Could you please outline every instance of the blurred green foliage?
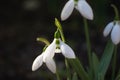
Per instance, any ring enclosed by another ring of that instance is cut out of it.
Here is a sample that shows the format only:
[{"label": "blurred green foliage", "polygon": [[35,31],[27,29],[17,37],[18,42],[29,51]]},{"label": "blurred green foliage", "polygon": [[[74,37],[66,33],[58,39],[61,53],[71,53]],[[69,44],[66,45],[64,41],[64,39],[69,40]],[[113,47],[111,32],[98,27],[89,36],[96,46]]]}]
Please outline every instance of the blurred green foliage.
[{"label": "blurred green foliage", "polygon": [[[54,32],[56,28],[54,24],[54,18],[57,17],[60,21],[60,14],[63,7],[67,0],[1,0],[0,3],[0,80],[5,80],[9,79],[16,80],[40,80],[40,79],[44,80],[48,79],[48,78],[49,74],[51,76],[49,79],[50,80],[52,79],[50,78],[55,76],[49,72],[44,66],[39,70],[35,72],[31,72],[31,67],[32,63],[36,56],[38,56],[42,51],[44,44],[37,42],[36,39],[38,37],[44,37],[51,41],[52,41]],[[90,36],[92,47],[92,49],[97,52],[94,52],[100,57],[107,39],[103,37],[102,32],[107,23],[108,23],[114,19],[114,14],[113,10],[110,6],[113,2],[118,8],[119,11],[120,9],[120,0],[87,0],[87,1],[91,6],[93,8],[94,14],[94,20],[92,21],[87,21],[89,22]],[[63,22],[61,22],[63,26],[63,30],[65,34],[66,40],[67,43],[71,45],[71,47],[75,50],[76,54],[80,58],[84,65],[85,67],[87,63],[86,58],[86,44],[84,32],[83,20],[81,16],[78,11],[74,10],[73,14],[71,15],[69,19]],[[120,62],[118,61],[117,67],[120,67]],[[61,63],[63,66],[60,65],[59,67],[64,67],[64,63]],[[64,72],[61,71],[61,74],[65,73]],[[120,54],[118,54],[119,56],[118,57],[120,58]],[[58,61],[60,64],[59,60]]]}]

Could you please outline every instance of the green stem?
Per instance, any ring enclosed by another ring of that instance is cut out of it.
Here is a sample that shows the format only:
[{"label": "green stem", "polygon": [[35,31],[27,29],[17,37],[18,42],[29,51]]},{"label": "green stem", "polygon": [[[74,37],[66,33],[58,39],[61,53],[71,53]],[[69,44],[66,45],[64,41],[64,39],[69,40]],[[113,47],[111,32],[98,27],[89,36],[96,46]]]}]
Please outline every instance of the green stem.
[{"label": "green stem", "polygon": [[65,42],[65,40],[64,35],[62,30],[59,30],[60,32],[61,37],[63,42]]},{"label": "green stem", "polygon": [[36,40],[40,42],[42,42],[46,44],[47,46],[51,44],[50,43],[47,39],[40,37],[39,36]]},{"label": "green stem", "polygon": [[[59,19],[55,18],[55,24],[59,31],[63,42],[65,42],[65,38],[63,32],[63,30],[61,24],[58,20]],[[70,71],[68,62],[66,58],[65,59],[65,63],[67,71],[67,80],[71,80]]]},{"label": "green stem", "polygon": [[87,45],[87,50],[89,63],[90,68],[92,71],[92,62],[91,49],[90,40],[89,35],[88,24],[86,19],[84,17],[83,22],[84,20],[85,33]]},{"label": "green stem", "polygon": [[65,57],[65,63],[67,71],[67,80],[71,80],[70,69],[68,63],[68,61]]},{"label": "green stem", "polygon": [[114,4],[110,4],[112,5],[110,6],[114,8],[115,16],[115,20],[119,20],[119,13],[117,8]]},{"label": "green stem", "polygon": [[70,59],[68,60],[72,67],[74,68],[78,75],[81,79],[82,80],[91,80],[88,75],[88,74],[85,70],[79,59],[76,57],[76,59]]},{"label": "green stem", "polygon": [[60,80],[60,76],[59,75],[58,70],[56,70],[56,74],[57,80]]},{"label": "green stem", "polygon": [[116,63],[117,57],[117,46],[115,46],[115,48],[113,56],[112,69],[112,80],[114,80],[115,76]]},{"label": "green stem", "polygon": [[120,76],[119,73],[115,80],[120,80]]}]

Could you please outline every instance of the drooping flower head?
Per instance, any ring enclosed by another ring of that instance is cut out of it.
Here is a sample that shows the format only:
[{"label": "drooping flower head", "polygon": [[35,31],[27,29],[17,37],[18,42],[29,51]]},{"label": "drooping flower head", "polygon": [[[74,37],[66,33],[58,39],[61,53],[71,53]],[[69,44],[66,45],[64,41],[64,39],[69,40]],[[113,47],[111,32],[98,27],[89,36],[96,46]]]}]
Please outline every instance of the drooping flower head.
[{"label": "drooping flower head", "polygon": [[79,11],[84,18],[91,20],[93,20],[93,13],[92,9],[88,3],[87,4],[86,0],[69,0],[65,5],[61,13],[61,20],[66,20],[72,13],[75,7],[78,11]]},{"label": "drooping flower head", "polygon": [[32,70],[33,71],[37,70],[38,68],[42,66],[43,63],[45,63],[48,68],[51,72],[56,73],[56,65],[53,59],[53,58],[56,52],[57,53],[61,53],[67,58],[73,58],[71,59],[75,58],[75,54],[71,47],[70,47],[60,39],[59,31],[57,30],[55,34],[55,37],[52,43],[45,49],[41,55],[40,55],[33,61]]},{"label": "drooping flower head", "polygon": [[112,41],[116,46],[120,41],[120,21],[113,21],[109,23],[105,28],[103,32],[103,34],[105,37],[109,35],[111,31],[111,37]]},{"label": "drooping flower head", "polygon": [[112,41],[116,46],[119,42],[120,44],[120,23],[118,10],[116,6],[112,4],[111,7],[115,8],[114,9],[115,14],[115,18],[114,21],[110,22],[105,28],[103,32],[103,34],[105,37],[109,35],[111,31],[111,37]]},{"label": "drooping flower head", "polygon": [[56,73],[56,65],[53,59],[52,59],[48,57],[47,57],[45,62],[43,59],[43,58],[46,53],[47,52],[43,52],[42,54],[37,57],[36,58],[33,62],[32,67],[32,71],[34,71],[38,69],[38,68],[42,66],[43,63],[45,63],[48,68],[51,72]]},{"label": "drooping flower head", "polygon": [[[75,58],[75,54],[71,47],[69,46],[61,40],[59,35],[59,31],[58,30],[55,34],[55,37],[53,41],[48,47],[47,49],[46,47],[46,50],[47,54],[45,54],[43,60],[46,61],[46,59],[49,55],[50,58],[53,58],[53,56],[56,55],[54,54],[60,51],[60,54],[61,53],[67,58]],[[59,51],[58,51],[58,50],[59,50]]]},{"label": "drooping flower head", "polygon": [[[45,43],[46,45],[43,49],[42,55],[41,53],[38,57],[37,56],[33,62],[32,67],[32,71],[34,71],[38,69],[38,68],[42,66],[43,63],[45,63],[48,68],[51,72],[56,73],[56,65],[53,59],[53,57],[51,57],[47,56],[46,59],[47,60],[43,60],[45,54],[48,54],[48,51],[47,52],[46,49],[47,47],[47,50],[49,50],[50,45],[49,47],[47,46],[51,44],[49,42],[49,41],[44,38],[37,38],[37,41],[40,41]],[[52,55],[51,54],[51,56],[52,56]]]},{"label": "drooping flower head", "polygon": [[[72,48],[62,41],[61,40],[60,38],[58,39],[55,38],[52,43],[52,47],[51,45],[49,49],[51,49],[51,50],[50,52],[47,48],[46,50],[50,53],[46,54],[45,55],[44,59],[45,58],[48,56],[53,57],[55,53],[57,53],[59,49],[60,53],[61,53],[67,58],[75,58],[75,55],[73,50],[72,49]],[[56,50],[57,48],[57,52]],[[57,44],[56,45],[56,43],[57,43]]]}]

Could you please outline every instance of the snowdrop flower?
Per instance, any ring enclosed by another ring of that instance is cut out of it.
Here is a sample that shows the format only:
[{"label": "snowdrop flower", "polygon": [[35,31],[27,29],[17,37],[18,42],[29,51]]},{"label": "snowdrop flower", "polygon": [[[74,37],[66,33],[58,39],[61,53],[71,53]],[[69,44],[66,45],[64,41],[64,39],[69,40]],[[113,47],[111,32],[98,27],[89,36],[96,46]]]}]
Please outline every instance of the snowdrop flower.
[{"label": "snowdrop flower", "polygon": [[75,58],[75,56],[74,52],[71,47],[70,47],[65,43],[62,41],[61,41],[60,37],[59,39],[55,38],[52,43],[47,47],[49,48],[46,48],[46,55],[45,53],[43,59],[45,62],[48,57],[52,58],[53,57],[55,53],[61,53],[67,58]]},{"label": "snowdrop flower", "polygon": [[45,62],[43,59],[44,55],[48,53],[44,52],[36,58],[33,63],[32,67],[32,71],[34,71],[38,69],[38,68],[42,66],[43,62],[47,64],[46,65],[51,72],[56,73],[56,65],[53,59],[48,57],[47,57]]},{"label": "snowdrop flower", "polygon": [[69,0],[65,5],[62,11],[61,16],[61,20],[66,20],[72,13],[75,7],[78,11],[79,11],[84,18],[91,20],[93,20],[93,13],[92,9],[88,3],[87,4],[86,0]]},{"label": "snowdrop flower", "polygon": [[37,70],[38,68],[42,66],[43,63],[46,63],[46,65],[51,72],[56,73],[56,65],[53,59],[54,55],[54,51],[56,46],[54,43],[55,43],[55,39],[44,51],[41,55],[40,55],[33,61],[32,70],[33,71]]},{"label": "snowdrop flower", "polygon": [[42,66],[43,62],[46,63],[46,64],[48,68],[51,72],[56,73],[56,65],[53,59],[53,58],[56,52],[57,53],[61,53],[67,58],[75,58],[75,56],[74,52],[71,47],[70,47],[62,41],[60,40],[62,39],[59,39],[55,38],[51,44],[47,47],[45,51],[34,60],[32,67],[32,71],[34,71],[38,69],[38,68]]},{"label": "snowdrop flower", "polygon": [[114,22],[110,22],[105,28],[103,32],[103,34],[105,37],[109,35],[111,31],[111,37],[112,41],[116,46],[120,41],[120,21],[112,21]]}]

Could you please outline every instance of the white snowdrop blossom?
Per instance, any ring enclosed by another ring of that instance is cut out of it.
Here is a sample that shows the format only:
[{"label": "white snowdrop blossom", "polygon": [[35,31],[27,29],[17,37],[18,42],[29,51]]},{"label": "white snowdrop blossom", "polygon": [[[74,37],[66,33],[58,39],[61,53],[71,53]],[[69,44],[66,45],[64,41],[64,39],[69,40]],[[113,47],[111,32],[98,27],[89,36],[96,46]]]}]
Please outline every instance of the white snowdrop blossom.
[{"label": "white snowdrop blossom", "polygon": [[109,35],[111,31],[111,37],[112,41],[116,46],[120,41],[120,21],[112,21],[114,22],[110,22],[105,28],[103,32],[103,34],[105,37]]},{"label": "white snowdrop blossom", "polygon": [[46,55],[45,53],[43,59],[45,62],[47,58],[50,57],[52,59],[56,52],[57,53],[61,53],[67,58],[75,58],[75,54],[71,47],[67,45],[67,44],[62,41],[60,40],[62,39],[59,39],[55,38],[52,43],[47,47],[49,48],[46,48]]},{"label": "white snowdrop blossom", "polygon": [[56,73],[56,65],[53,59],[54,53],[54,52],[56,45],[54,45],[55,41],[53,41],[45,50],[45,51],[34,60],[32,67],[32,71],[34,71],[38,69],[38,68],[42,66],[43,62],[47,64],[46,65],[51,72]]},{"label": "white snowdrop blossom", "polygon": [[34,60],[32,67],[32,71],[34,71],[38,69],[38,68],[42,66],[43,63],[47,63],[46,64],[48,68],[51,72],[56,73],[56,65],[53,59],[53,58],[56,52],[57,53],[61,53],[67,58],[75,58],[75,56],[74,52],[71,47],[70,47],[65,43],[62,41],[60,40],[62,39],[57,39],[55,38],[51,44],[47,47],[45,51]]},{"label": "white snowdrop blossom", "polygon": [[33,63],[32,67],[32,71],[34,71],[38,69],[38,68],[42,66],[43,62],[47,64],[46,65],[51,72],[56,73],[56,65],[53,59],[48,57],[47,56],[46,61],[43,61],[43,58],[46,53],[47,52],[44,52],[36,58]]},{"label": "white snowdrop blossom", "polygon": [[61,13],[61,20],[66,20],[72,13],[75,7],[78,11],[79,11],[84,18],[91,20],[93,20],[93,12],[91,6],[85,1],[87,0],[69,0],[65,5]]}]

